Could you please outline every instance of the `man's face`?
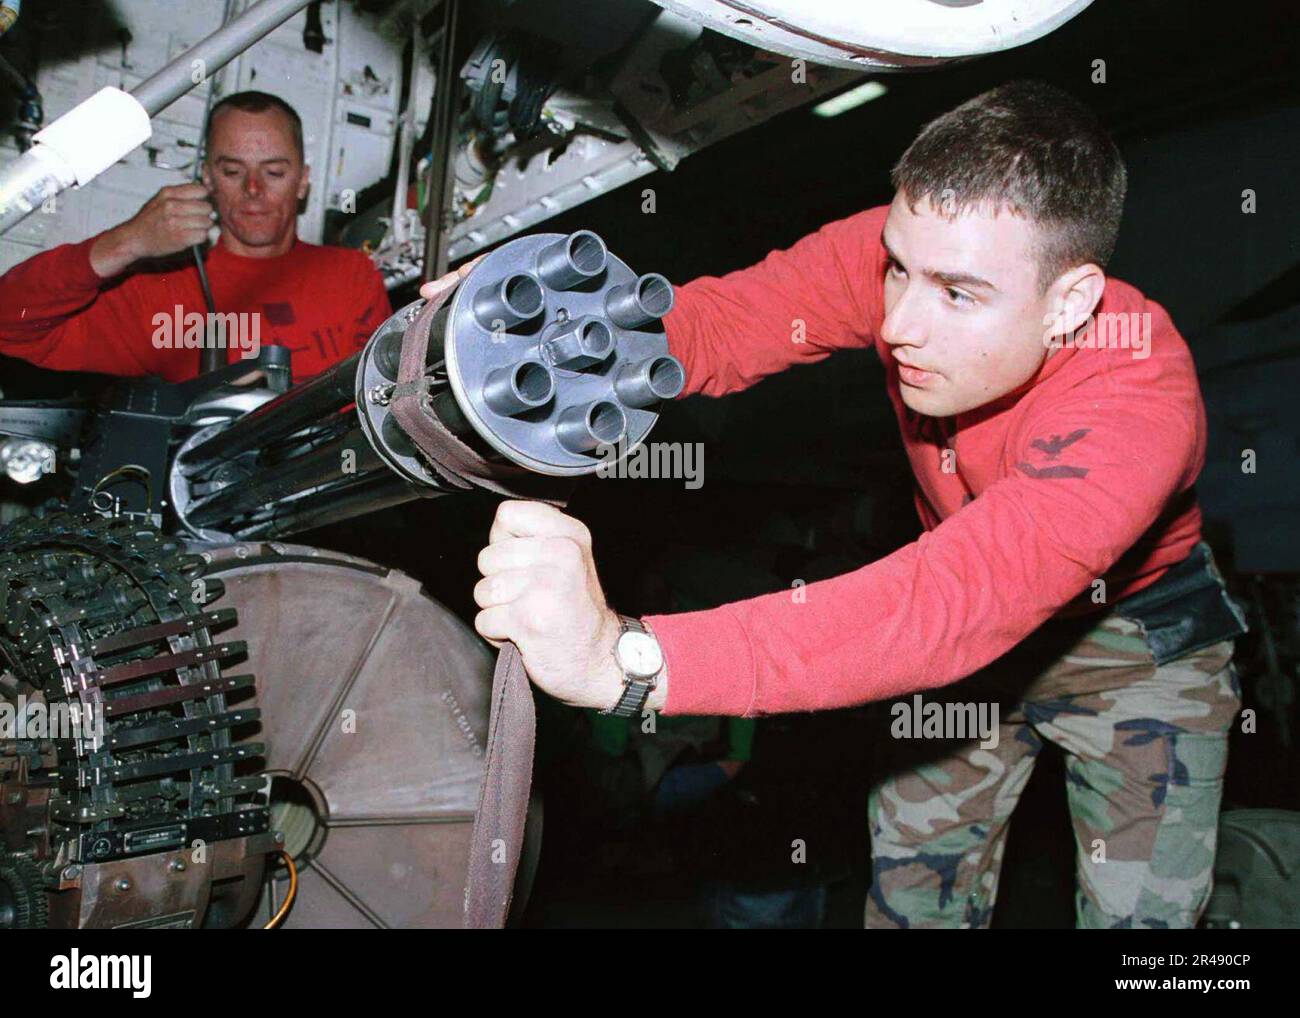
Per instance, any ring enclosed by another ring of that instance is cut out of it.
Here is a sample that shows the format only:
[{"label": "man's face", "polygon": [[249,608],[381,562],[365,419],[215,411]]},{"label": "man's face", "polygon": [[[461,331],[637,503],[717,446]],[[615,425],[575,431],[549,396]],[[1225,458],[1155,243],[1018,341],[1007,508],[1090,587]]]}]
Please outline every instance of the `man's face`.
[{"label": "man's face", "polygon": [[250,249],[286,247],[296,234],[297,207],[308,189],[308,169],[297,152],[288,116],[276,109],[255,113],[229,108],[220,112],[212,125],[204,177],[213,194],[223,231],[229,231],[240,247]]},{"label": "man's face", "polygon": [[1047,354],[1044,320],[1056,294],[1040,290],[1033,223],[1004,209],[996,216],[991,208],[969,211],[949,220],[923,200],[912,211],[902,191],[893,200],[882,235],[890,258],[884,282],[885,317],[882,334],[898,364],[902,401],[916,412],[933,417],[952,416],[982,406],[1018,388],[1034,376]]}]

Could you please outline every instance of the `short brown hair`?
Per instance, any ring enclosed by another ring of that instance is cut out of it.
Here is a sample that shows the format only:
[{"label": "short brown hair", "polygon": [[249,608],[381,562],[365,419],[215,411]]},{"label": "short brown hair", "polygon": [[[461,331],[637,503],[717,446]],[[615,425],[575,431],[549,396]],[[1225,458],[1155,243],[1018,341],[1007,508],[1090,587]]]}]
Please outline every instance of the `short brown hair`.
[{"label": "short brown hair", "polygon": [[1090,109],[1066,92],[1040,81],[1015,81],[985,92],[928,123],[894,166],[890,179],[913,208],[921,199],[954,215],[990,203],[1028,217],[1039,227],[1039,280],[1044,289],[1065,270],[1089,262],[1105,267],[1116,245],[1126,187],[1126,169],[1116,144]]},{"label": "short brown hair", "polygon": [[258,113],[273,109],[283,112],[290,119],[292,137],[300,160],[305,159],[305,151],[302,122],[298,112],[288,103],[276,95],[256,90],[248,90],[229,95],[219,100],[210,111],[204,135],[204,151],[209,151],[212,127],[218,113],[225,109],[237,109],[245,112]]}]

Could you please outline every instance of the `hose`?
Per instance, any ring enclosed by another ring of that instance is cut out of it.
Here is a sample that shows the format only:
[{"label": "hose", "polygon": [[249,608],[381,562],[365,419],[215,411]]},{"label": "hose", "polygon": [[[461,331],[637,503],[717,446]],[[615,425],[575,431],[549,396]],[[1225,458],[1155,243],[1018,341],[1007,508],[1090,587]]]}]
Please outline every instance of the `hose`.
[{"label": "hose", "polygon": [[296,897],[298,886],[298,873],[297,868],[292,858],[287,852],[280,850],[280,854],[283,858],[289,871],[290,877],[290,885],[284,901],[273,917],[262,928],[268,930],[275,929],[288,913]]}]

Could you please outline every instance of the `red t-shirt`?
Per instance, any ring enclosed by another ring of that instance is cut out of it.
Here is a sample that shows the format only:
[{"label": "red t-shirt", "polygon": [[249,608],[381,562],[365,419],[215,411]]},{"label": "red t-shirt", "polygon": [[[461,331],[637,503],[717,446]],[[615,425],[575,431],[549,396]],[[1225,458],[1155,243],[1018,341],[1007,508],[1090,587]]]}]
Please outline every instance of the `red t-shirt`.
[{"label": "red t-shirt", "polygon": [[[1054,615],[1097,611],[1149,585],[1190,552],[1200,538],[1201,517],[1192,487],[1205,459],[1206,416],[1191,354],[1164,309],[1124,282],[1109,278],[1097,313],[1150,314],[1149,356],[1135,356],[1133,349],[1068,346],[1055,352],[1026,387],[987,406],[945,420],[918,415],[902,404],[896,363],[881,337],[885,253],[880,239],[888,210],[882,206],[833,223],[746,270],[681,286],[666,325],[670,349],[686,365],[686,394],[726,395],[791,365],[821,360],[837,349],[874,346],[885,365],[886,386],[916,478],[915,500],[926,534],[886,557],[842,576],[698,612],[647,617],[664,650],[668,677],[667,714],[757,715],[848,706],[953,683],[997,659]],[[807,324],[803,343],[794,340],[798,319]],[[1092,600],[1104,588],[1104,605]]]},{"label": "red t-shirt", "polygon": [[[88,371],[130,376],[155,375],[174,382],[194,377],[198,372],[199,350],[182,346],[185,316],[207,310],[193,261],[177,261],[169,268],[141,268],[112,280],[102,280],[90,265],[91,240],[62,245],[28,259],[0,277],[0,353],[53,369]],[[207,254],[206,265],[217,313],[249,313],[240,342],[249,351],[254,339],[261,345],[281,345],[291,349],[294,382],[303,381],[359,350],[392,311],[381,276],[365,254],[351,249],[314,245],[298,240],[285,255],[262,259],[239,256],[217,243]],[[227,360],[240,360],[242,350],[228,340]]]}]

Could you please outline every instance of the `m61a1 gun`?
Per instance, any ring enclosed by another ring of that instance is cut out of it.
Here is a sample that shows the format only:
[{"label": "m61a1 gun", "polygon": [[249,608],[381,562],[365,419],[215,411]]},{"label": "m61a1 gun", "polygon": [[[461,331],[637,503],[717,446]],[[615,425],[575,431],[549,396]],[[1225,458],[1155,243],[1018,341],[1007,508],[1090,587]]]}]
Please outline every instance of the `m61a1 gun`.
[{"label": "m61a1 gun", "polygon": [[[0,402],[5,467],[19,480],[52,467],[75,473],[66,508],[25,517],[0,532],[0,927],[229,926],[284,922],[305,926],[430,926],[458,924],[486,736],[491,655],[480,639],[404,574],[354,557],[277,542],[282,537],[414,499],[481,487],[529,496],[636,449],[656,423],[658,403],[681,392],[685,371],[669,352],[660,319],[672,306],[672,288],[662,276],[636,274],[589,231],[519,237],[479,261],[441,307],[417,301],[389,317],[360,352],[300,386],[288,387],[288,351],[275,347],[186,383],[125,379],[93,405]],[[277,853],[293,860],[294,880],[267,863]],[[290,886],[297,902],[284,920]]]}]

